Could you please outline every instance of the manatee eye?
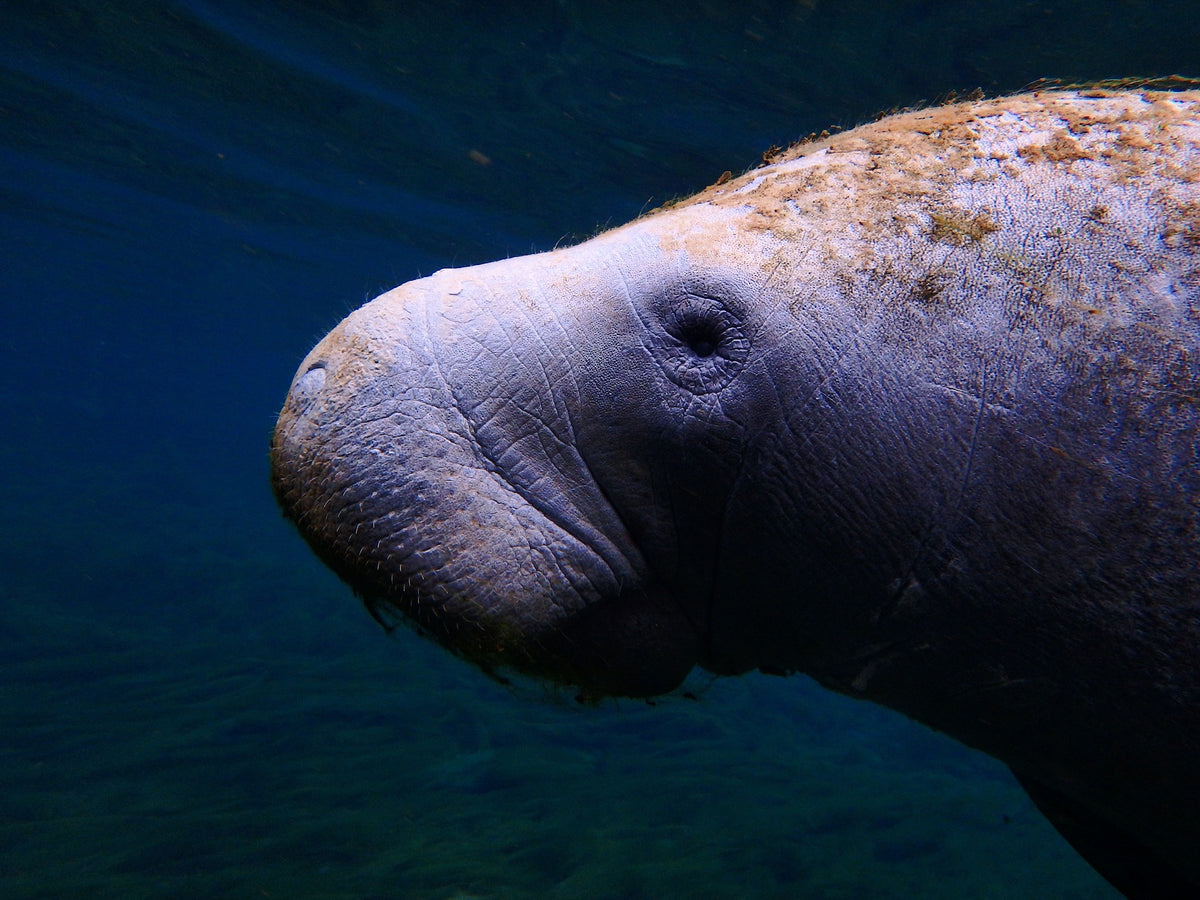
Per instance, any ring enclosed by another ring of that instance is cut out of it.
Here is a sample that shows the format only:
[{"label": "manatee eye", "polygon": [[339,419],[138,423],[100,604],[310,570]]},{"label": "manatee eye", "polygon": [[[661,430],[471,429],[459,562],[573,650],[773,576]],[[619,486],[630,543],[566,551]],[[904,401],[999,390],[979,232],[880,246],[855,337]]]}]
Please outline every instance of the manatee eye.
[{"label": "manatee eye", "polygon": [[748,351],[749,343],[737,318],[717,299],[689,293],[678,299],[666,313],[663,320],[664,340],[658,350],[659,359],[669,377],[682,387],[696,394],[711,393],[721,389],[736,375]]},{"label": "manatee eye", "polygon": [[713,327],[713,323],[705,322],[700,322],[682,330],[679,336],[683,343],[697,356],[703,358],[711,356],[716,352],[721,336],[717,328]]}]

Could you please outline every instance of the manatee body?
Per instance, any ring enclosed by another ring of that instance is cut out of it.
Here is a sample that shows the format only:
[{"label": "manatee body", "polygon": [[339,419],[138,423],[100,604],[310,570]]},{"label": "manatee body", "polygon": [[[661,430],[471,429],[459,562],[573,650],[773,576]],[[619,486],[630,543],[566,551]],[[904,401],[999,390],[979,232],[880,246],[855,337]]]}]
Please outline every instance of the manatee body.
[{"label": "manatee body", "polygon": [[303,361],[280,416],[271,451],[276,497],[309,543],[386,624],[403,618],[486,670],[508,669],[575,686],[585,695],[649,695],[674,689],[694,666],[716,673],[804,671],[837,691],[886,704],[1007,762],[1064,835],[1129,896],[1193,895],[1200,887],[1200,619],[1197,440],[1200,411],[1200,93],[1092,92],[1031,94],[905,113],[788,151],[781,159],[572,248],[437,274],[389,291],[347,317]]}]

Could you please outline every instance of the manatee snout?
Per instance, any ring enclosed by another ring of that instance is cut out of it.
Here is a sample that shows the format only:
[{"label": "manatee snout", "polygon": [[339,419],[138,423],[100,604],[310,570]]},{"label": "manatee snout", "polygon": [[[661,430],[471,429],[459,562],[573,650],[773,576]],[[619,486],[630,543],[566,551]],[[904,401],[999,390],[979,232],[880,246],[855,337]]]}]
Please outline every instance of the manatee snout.
[{"label": "manatee snout", "polygon": [[[566,496],[539,495],[538,483],[548,479],[525,472],[526,484],[504,469],[508,447],[530,443],[527,432],[497,437],[484,405],[501,387],[480,384],[479,346],[486,345],[487,333],[469,338],[475,317],[470,304],[442,291],[407,284],[353,314],[316,346],[299,368],[278,421],[271,447],[272,484],[279,504],[318,556],[357,592],[373,616],[388,628],[400,622],[410,624],[491,673],[510,670],[578,688],[585,696],[649,696],[674,690],[698,661],[699,637],[669,592],[654,585],[630,558],[599,535],[581,528]],[[558,476],[562,462],[526,458],[524,469],[543,467]],[[447,332],[455,339],[439,346]]]}]

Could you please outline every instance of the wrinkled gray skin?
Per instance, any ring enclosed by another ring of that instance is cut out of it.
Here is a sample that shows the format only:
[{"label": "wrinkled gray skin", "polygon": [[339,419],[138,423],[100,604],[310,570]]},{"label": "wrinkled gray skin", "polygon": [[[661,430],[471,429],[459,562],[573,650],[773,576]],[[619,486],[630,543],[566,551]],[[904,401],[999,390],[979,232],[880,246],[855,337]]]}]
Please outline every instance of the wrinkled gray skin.
[{"label": "wrinkled gray skin", "polygon": [[283,508],[315,550],[388,623],[401,616],[489,671],[506,668],[577,687],[587,697],[670,692],[695,665],[716,673],[805,671],[833,689],[893,707],[1009,763],[1050,818],[1103,873],[1132,896],[1191,895],[1200,879],[1200,618],[1197,613],[1197,405],[1200,389],[1200,94],[1098,93],[1021,96],[905,114],[837,136],[571,249],[438,274],[397,288],[354,312],[314,349],[298,372],[273,439],[273,483]]}]

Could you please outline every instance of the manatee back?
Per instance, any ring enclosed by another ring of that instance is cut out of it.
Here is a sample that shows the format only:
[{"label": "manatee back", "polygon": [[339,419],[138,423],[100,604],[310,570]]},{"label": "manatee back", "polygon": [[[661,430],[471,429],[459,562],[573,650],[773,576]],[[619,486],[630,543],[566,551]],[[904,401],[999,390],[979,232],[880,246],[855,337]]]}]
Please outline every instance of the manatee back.
[{"label": "manatee back", "polygon": [[[762,264],[775,284],[786,284],[798,329],[824,329],[841,354],[824,388],[842,404],[858,402],[865,465],[887,472],[877,490],[884,507],[939,510],[922,542],[938,557],[926,569],[931,584],[959,558],[973,570],[957,585],[1033,585],[1037,595],[1086,593],[1119,602],[1165,598],[1191,606],[1196,588],[1200,402],[1200,92],[1092,92],[1015,96],[902,114],[798,149],[776,164],[707,190],[692,201],[742,212],[741,230],[765,236]],[[811,387],[798,377],[796,429],[812,434]]]},{"label": "manatee back", "polygon": [[[1096,834],[1114,825],[1200,877],[1187,858],[1200,835],[1192,815],[1200,794],[1195,758],[1200,751],[1200,465],[1200,93],[1093,92],[1010,97],[905,114],[800,148],[777,164],[709,189],[694,201],[741,212],[744,231],[760,235],[764,268],[786,296],[804,351],[774,385],[792,401],[789,432],[801,436],[790,461],[800,487],[791,505],[816,521],[802,537],[854,573],[880,567],[897,573],[850,635],[884,649],[866,660],[835,646],[828,655],[851,663],[801,665],[831,687],[893,706],[1009,762],[1046,797],[1061,796],[1097,817]],[[833,348],[817,367],[806,359],[826,344]]]}]

